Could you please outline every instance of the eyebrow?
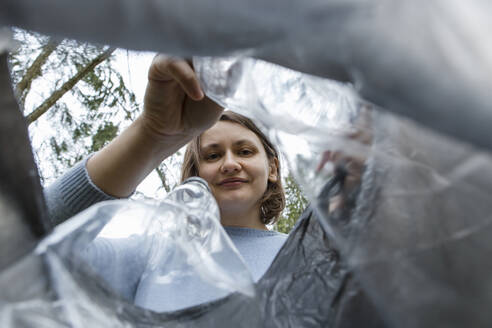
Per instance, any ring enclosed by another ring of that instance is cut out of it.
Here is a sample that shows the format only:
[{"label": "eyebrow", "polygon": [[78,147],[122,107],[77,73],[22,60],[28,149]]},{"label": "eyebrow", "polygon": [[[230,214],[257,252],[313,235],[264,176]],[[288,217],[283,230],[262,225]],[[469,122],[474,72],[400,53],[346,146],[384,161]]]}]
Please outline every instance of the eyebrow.
[{"label": "eyebrow", "polygon": [[[246,143],[255,145],[253,144],[255,143],[250,140],[246,139],[242,139],[235,142],[234,141],[234,146],[240,146]],[[215,148],[220,147],[220,144],[216,143],[213,143],[206,145],[201,148]]]},{"label": "eyebrow", "polygon": [[[236,146],[240,146],[244,144],[250,144],[254,146],[257,146],[250,140],[246,139],[242,139],[237,141],[232,145]],[[220,146],[220,144],[216,143],[210,143],[212,144],[203,145],[205,146],[201,147],[203,150],[213,148],[219,148]]]}]

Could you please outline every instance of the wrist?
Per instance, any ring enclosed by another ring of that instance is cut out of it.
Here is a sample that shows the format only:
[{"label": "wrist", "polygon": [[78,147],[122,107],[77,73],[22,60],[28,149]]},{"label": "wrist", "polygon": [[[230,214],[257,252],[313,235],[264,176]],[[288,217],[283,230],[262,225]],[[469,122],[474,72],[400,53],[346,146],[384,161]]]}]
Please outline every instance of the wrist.
[{"label": "wrist", "polygon": [[170,133],[158,123],[143,113],[135,120],[133,124],[138,134],[145,140],[145,144],[152,148],[165,150],[169,148],[176,148],[172,146],[180,147],[176,149],[176,150],[191,140],[193,136],[182,133],[176,132]]},{"label": "wrist", "polygon": [[126,197],[132,193],[141,181],[165,159],[173,154],[188,142],[189,138],[179,135],[168,136],[165,138],[161,135],[157,135],[146,123],[140,116],[113,141],[88,160],[86,167],[89,175],[94,184],[107,194],[116,197]]}]

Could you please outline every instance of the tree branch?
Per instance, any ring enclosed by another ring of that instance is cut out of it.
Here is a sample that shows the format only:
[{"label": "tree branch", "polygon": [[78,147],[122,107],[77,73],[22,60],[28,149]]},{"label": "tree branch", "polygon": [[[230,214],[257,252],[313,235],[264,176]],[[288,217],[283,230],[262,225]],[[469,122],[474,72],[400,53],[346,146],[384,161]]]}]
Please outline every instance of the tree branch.
[{"label": "tree branch", "polygon": [[64,94],[70,90],[82,79],[90,72],[99,64],[108,58],[115,50],[115,48],[109,48],[91,61],[89,64],[79,70],[71,79],[66,82],[49,97],[39,106],[28,115],[27,114],[27,119],[28,125],[35,121],[52,107]]},{"label": "tree branch", "polygon": [[158,167],[155,169],[161,181],[162,185],[166,191],[167,192],[169,193],[170,192],[170,188],[166,181],[166,178],[163,170]]},{"label": "tree branch", "polygon": [[50,38],[43,48],[41,52],[26,71],[20,82],[17,85],[15,91],[20,100],[23,105],[27,92],[30,88],[33,80],[34,80],[41,75],[41,68],[47,60],[50,55],[56,48],[60,43],[60,41]]}]

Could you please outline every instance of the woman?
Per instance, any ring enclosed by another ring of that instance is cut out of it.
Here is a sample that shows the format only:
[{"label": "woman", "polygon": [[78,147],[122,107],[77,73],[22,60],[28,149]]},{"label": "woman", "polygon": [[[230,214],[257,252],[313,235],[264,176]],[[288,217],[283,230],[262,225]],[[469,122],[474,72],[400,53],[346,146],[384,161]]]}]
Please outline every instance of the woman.
[{"label": "woman", "polygon": [[[281,183],[280,166],[276,149],[250,119],[232,112],[222,113],[223,109],[204,96],[195,73],[188,62],[159,55],[154,58],[149,71],[149,80],[144,101],[144,111],[136,121],[107,146],[84,162],[78,164],[45,191],[52,219],[55,225],[98,201],[130,196],[137,186],[160,162],[191,141],[186,152],[181,177],[199,176],[207,181],[219,206],[222,224],[241,254],[256,281],[264,274],[285,240],[286,235],[268,230],[265,225],[276,222],[283,208],[285,200]],[[89,261],[106,272],[109,280],[117,280],[112,286],[138,305],[160,311],[179,308],[181,304],[169,304],[170,298],[164,296],[170,291],[150,272],[145,272],[145,264],[134,261],[140,256],[127,256],[117,264],[133,268],[123,279],[114,277],[107,256],[100,253],[119,255],[114,246],[102,243],[87,254]],[[121,249],[128,249],[133,241],[127,240]]]},{"label": "woman", "polygon": [[267,230],[266,225],[276,221],[285,205],[285,199],[280,177],[280,165],[277,152],[272,144],[251,120],[239,114],[232,112],[224,112],[217,123],[199,136],[194,138],[187,148],[182,169],[182,181],[191,176],[200,176],[207,181],[218,203],[221,213],[221,223],[225,226],[247,227],[256,229]]}]

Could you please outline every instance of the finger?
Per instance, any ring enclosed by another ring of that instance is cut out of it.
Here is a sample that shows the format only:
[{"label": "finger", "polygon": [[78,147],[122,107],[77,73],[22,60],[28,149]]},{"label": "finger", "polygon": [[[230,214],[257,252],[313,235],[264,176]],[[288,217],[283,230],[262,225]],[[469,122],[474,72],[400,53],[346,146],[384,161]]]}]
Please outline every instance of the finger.
[{"label": "finger", "polygon": [[199,82],[196,74],[188,62],[180,59],[171,61],[167,66],[167,71],[170,76],[179,83],[179,84],[190,98],[197,101],[203,99],[204,95]]},{"label": "finger", "polygon": [[179,60],[179,59],[163,54],[157,54],[153,59],[151,65],[149,69],[148,76],[149,80],[153,80],[155,81],[162,82],[171,81],[173,78],[168,74],[167,69],[170,64],[174,61]]}]

